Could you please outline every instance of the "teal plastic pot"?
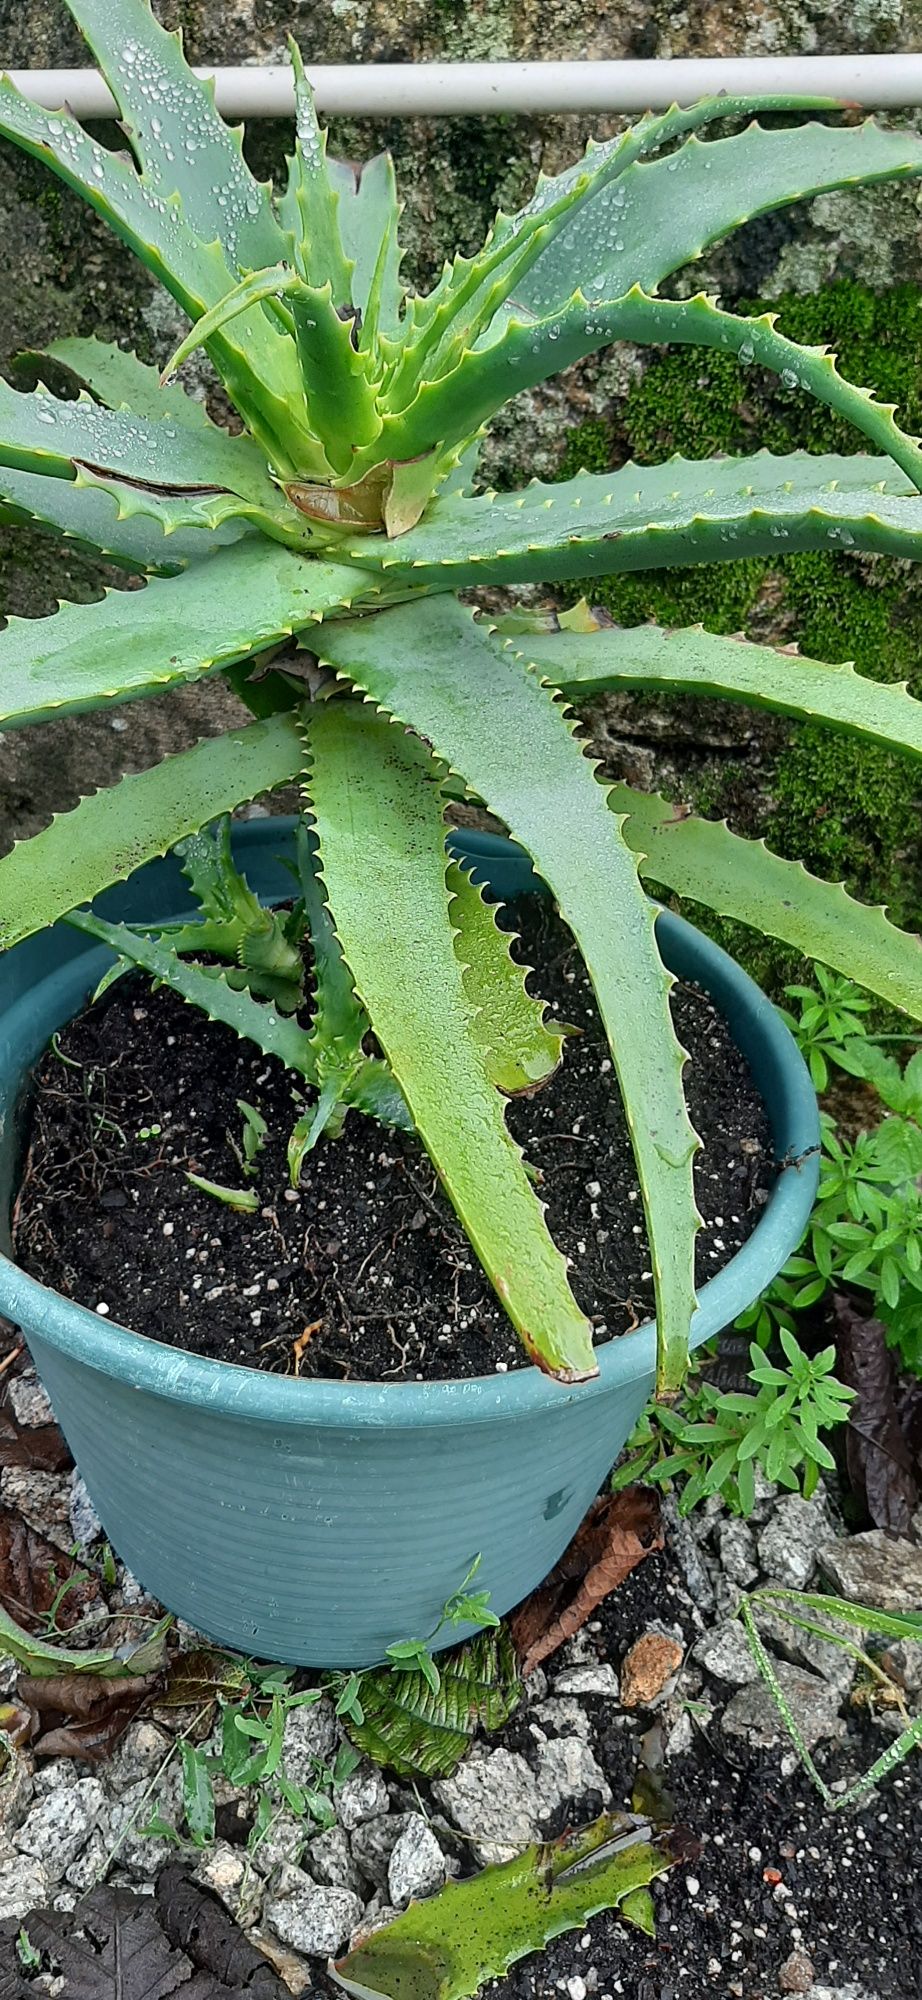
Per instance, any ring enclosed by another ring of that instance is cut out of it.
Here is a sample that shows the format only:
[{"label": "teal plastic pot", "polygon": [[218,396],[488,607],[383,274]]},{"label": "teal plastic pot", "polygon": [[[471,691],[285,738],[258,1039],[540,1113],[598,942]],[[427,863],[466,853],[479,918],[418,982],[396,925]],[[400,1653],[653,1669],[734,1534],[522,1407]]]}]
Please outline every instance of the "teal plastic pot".
[{"label": "teal plastic pot", "polygon": [[[380,1385],[292,1380],[194,1356],[140,1335],[48,1290],[0,1255],[0,1312],[21,1327],[109,1539],[147,1590],[209,1637],[259,1657],[314,1666],[370,1664],[395,1640],[428,1633],[476,1554],[496,1611],[505,1612],[546,1575],[575,1531],[652,1391],[655,1349],[652,1323],[599,1349],[599,1379],[562,1388],[533,1368],[464,1381]],[[730,958],[687,924],[664,912],[657,921],[660,946],[673,972],[707,987],[751,1065],[770,1112],[778,1159],[788,1160],[748,1244],[701,1290],[694,1342],[710,1337],[757,1297],[798,1244],[816,1192],[817,1106],[805,1067],[777,1012]],[[9,1249],[8,1217],[21,1159],[21,1116],[32,1068],[52,1034],[83,1007],[111,956],[61,924],[0,958],[0,1212]],[[148,865],[97,905],[109,917],[157,923],[188,911],[188,887],[170,858]],[[291,821],[261,819],[235,829],[235,851],[254,889],[269,903],[290,895]],[[522,852],[490,836],[451,837],[500,897],[539,887]]]}]

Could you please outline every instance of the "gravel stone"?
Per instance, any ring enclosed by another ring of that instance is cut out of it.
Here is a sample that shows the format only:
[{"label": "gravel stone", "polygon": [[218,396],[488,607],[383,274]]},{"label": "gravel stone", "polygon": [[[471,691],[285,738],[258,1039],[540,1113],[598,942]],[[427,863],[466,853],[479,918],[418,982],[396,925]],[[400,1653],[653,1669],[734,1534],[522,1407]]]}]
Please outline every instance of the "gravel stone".
[{"label": "gravel stone", "polygon": [[33,1428],[56,1422],[49,1396],[34,1371],[29,1371],[9,1380],[9,1399],[17,1425],[21,1428]]},{"label": "gravel stone", "polygon": [[758,1537],[758,1551],[761,1567],[768,1578],[796,1591],[806,1588],[814,1574],[820,1549],[830,1541],[830,1519],[824,1492],[818,1492],[809,1502],[797,1494],[790,1494],[775,1502],[770,1518]]},{"label": "gravel stone", "polygon": [[882,1660],[885,1666],[908,1692],[915,1693],[922,1690],[922,1640],[904,1640],[892,1642],[887,1648]]},{"label": "gravel stone", "polygon": [[744,1686],[760,1677],[741,1624],[734,1619],[706,1633],[693,1647],[694,1658],[715,1678],[734,1686]]},{"label": "gravel stone", "polygon": [[70,1550],[73,1540],[70,1518],[68,1482],[54,1474],[19,1466],[7,1466],[0,1476],[0,1492],[4,1505],[22,1516],[33,1529],[66,1553]]},{"label": "gravel stone", "polygon": [[96,1828],[82,1851],[67,1869],[65,1879],[78,1896],[86,1893],[94,1887],[103,1874],[110,1844],[100,1831]]},{"label": "gravel stone", "polygon": [[543,1731],[550,1730],[557,1734],[576,1735],[587,1742],[591,1734],[591,1722],[586,1708],[575,1698],[562,1697],[557,1699],[552,1697],[535,1705],[532,1711],[532,1715]]},{"label": "gravel stone", "polygon": [[115,1750],[106,1770],[107,1781],[111,1789],[118,1793],[142,1781],[149,1781],[167,1756],[174,1739],[164,1730],[148,1719],[141,1719],[131,1724]]},{"label": "gravel stone", "polygon": [[743,1589],[749,1588],[757,1579],[759,1572],[755,1540],[752,1530],[744,1520],[732,1518],[721,1522],[718,1532],[718,1546],[720,1559],[723,1569],[733,1582]]},{"label": "gravel stone", "polygon": [[692,1524],[679,1513],[676,1499],[673,1494],[665,1494],[662,1504],[662,1514],[669,1545],[679,1565],[692,1600],[704,1616],[714,1613],[716,1602],[714,1588]]},{"label": "gravel stone", "polygon": [[42,1862],[28,1855],[14,1854],[7,1850],[0,1852],[0,1920],[22,1916],[31,1909],[47,1902],[51,1891],[49,1876]]},{"label": "gravel stone", "polygon": [[261,1874],[267,1877],[284,1864],[299,1864],[306,1841],[304,1822],[291,1813],[282,1812],[270,1828],[265,1837],[253,1851],[251,1857],[254,1868]]},{"label": "gravel stone", "polygon": [[369,1762],[365,1762],[356,1769],[339,1790],[336,1801],[338,1820],[348,1833],[364,1822],[376,1818],[389,1812],[390,1800],[385,1781],[378,1767]]},{"label": "gravel stone", "polygon": [[350,1937],[350,1949],[355,1949],[376,1933],[387,1926],[400,1913],[387,1903],[383,1893],[375,1896],[366,1908],[360,1922]]},{"label": "gravel stone", "polygon": [[613,1795],[607,1780],[591,1749],[579,1737],[559,1737],[537,1746],[535,1773],[540,1801],[539,1815],[542,1820],[551,1817],[561,1803],[596,1792],[607,1805]]},{"label": "gravel stone", "polygon": [[[840,1738],[846,1727],[837,1714],[841,1698],[838,1690],[814,1675],[783,1662],[776,1662],[776,1674],[809,1750],[824,1738]],[[724,1712],[721,1723],[724,1733],[744,1739],[755,1747],[769,1748],[779,1744],[790,1748],[787,1730],[770,1692],[761,1680],[737,1691]]]},{"label": "gravel stone", "polygon": [[348,1890],[362,1898],[365,1891],[365,1880],[353,1858],[346,1833],[341,1826],[334,1826],[317,1835],[309,1841],[300,1858],[301,1864],[318,1884]]},{"label": "gravel stone", "polygon": [[316,1784],[316,1763],[328,1764],[333,1757],[338,1739],[338,1725],[333,1704],[327,1696],[322,1696],[319,1702],[290,1708],[285,1720],[283,1747],[283,1761],[286,1774],[291,1782],[309,1787]]},{"label": "gravel stone", "polygon": [[621,1664],[620,1679],[621,1704],[625,1709],[654,1706],[667,1691],[682,1663],[684,1649],[679,1640],[663,1632],[651,1629],[646,1632],[632,1645]]},{"label": "gravel stone", "polygon": [[34,1775],[34,1787],[36,1796],[44,1797],[57,1790],[69,1789],[78,1782],[79,1772],[74,1762],[63,1758],[41,1763],[36,1769]]},{"label": "gravel stone", "polygon": [[83,1548],[88,1548],[103,1536],[104,1531],[82,1476],[76,1469],[72,1473],[69,1506],[69,1518],[74,1540]]},{"label": "gravel stone", "polygon": [[[830,1639],[825,1639],[790,1624],[766,1606],[758,1606],[755,1611],[756,1622],[763,1636],[770,1641],[773,1648],[793,1663],[819,1675],[839,1691],[840,1697],[847,1695],[854,1682],[857,1666],[854,1656]],[[863,1644],[865,1635],[858,1629],[824,1614],[824,1622],[854,1644]]]},{"label": "gravel stone", "polygon": [[[535,1776],[521,1755],[502,1748],[491,1752],[475,1747],[453,1777],[434,1782],[433,1793],[452,1823],[471,1839],[475,1858],[484,1865],[509,1860],[541,1835],[541,1821],[552,1808],[540,1791]],[[541,1747],[546,1751],[558,1748],[549,1744]],[[577,1743],[577,1750],[585,1752],[585,1746]]]},{"label": "gravel stone", "polygon": [[825,1541],[819,1549],[819,1561],[822,1572],[839,1594],[850,1601],[897,1613],[916,1612],[922,1604],[922,1547],[876,1529],[833,1542]]},{"label": "gravel stone", "polygon": [[409,1813],[389,1813],[358,1825],[351,1836],[352,1858],[363,1876],[380,1892],[387,1891],[390,1857],[410,1817]]},{"label": "gravel stone", "polygon": [[553,1685],[555,1694],[580,1697],[595,1696],[618,1699],[619,1693],[618,1677],[612,1665],[606,1661],[597,1664],[572,1667],[556,1676]]},{"label": "gravel stone", "polygon": [[21,1825],[32,1804],[35,1789],[34,1776],[30,1760],[22,1752],[2,1744],[0,1748],[0,1758],[4,1759],[0,1773],[0,1828],[6,1833]]},{"label": "gravel stone", "polygon": [[444,1886],[447,1874],[445,1858],[432,1830],[420,1814],[410,1814],[392,1852],[388,1872],[388,1891],[392,1907],[404,1908],[411,1900],[425,1898]]},{"label": "gravel stone", "polygon": [[194,1879],[215,1893],[233,1915],[237,1912],[241,1891],[247,1875],[247,1862],[244,1850],[219,1840],[205,1852],[193,1870]]},{"label": "gravel stone", "polygon": [[783,1993],[802,1995],[808,1994],[814,1982],[814,1966],[807,1954],[797,1947],[779,1969],[778,1982]]},{"label": "gravel stone", "polygon": [[105,1798],[102,1785],[96,1778],[80,1778],[71,1788],[50,1793],[34,1805],[14,1837],[14,1845],[22,1852],[41,1862],[51,1882],[59,1882],[88,1841],[104,1810]]},{"label": "gravel stone", "polygon": [[263,1921],[287,1945],[309,1957],[327,1958],[339,1954],[363,1916],[363,1905],[358,1896],[345,1889],[318,1885],[299,1869],[289,1865],[283,1868],[276,1892],[264,1906]]}]

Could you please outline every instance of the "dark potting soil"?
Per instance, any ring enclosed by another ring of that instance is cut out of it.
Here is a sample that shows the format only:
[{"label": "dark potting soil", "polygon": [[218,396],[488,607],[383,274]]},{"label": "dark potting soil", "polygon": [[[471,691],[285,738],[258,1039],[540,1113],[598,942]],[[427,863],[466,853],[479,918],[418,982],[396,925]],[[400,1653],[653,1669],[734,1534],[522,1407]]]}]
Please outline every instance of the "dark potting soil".
[{"label": "dark potting soil", "polygon": [[[794,1954],[804,1954],[815,1972],[807,2000],[918,2000],[922,1990],[922,1900],[918,1892],[919,1827],[922,1822],[922,1756],[911,1756],[856,1808],[828,1813],[785,1738],[783,1748],[758,1749],[721,1731],[720,1710],[736,1689],[706,1689],[718,1706],[709,1720],[691,1709],[693,1748],[667,1759],[662,1773],[674,1821],[692,1837],[691,1857],[653,1885],[657,1935],[649,1939],[611,1912],[602,1913],[512,1967],[508,1975],[483,1990],[491,2000],[584,2000],[631,2000],[783,2000],[784,1993],[805,1990],[778,1978]],[[668,1550],[643,1562],[601,1606],[586,1635],[592,1654],[618,1668],[627,1650],[645,1629],[662,1621],[691,1644],[701,1629],[674,1558]],[[656,1717],[648,1712],[629,1719],[618,1703],[598,1696],[587,1707],[592,1748],[612,1790],[614,1808],[630,1808],[640,1739]],[[850,1783],[873,1764],[891,1740],[864,1708],[851,1709],[843,1741],[820,1744],[814,1754],[828,1785]],[[500,1735],[489,1739],[529,1757],[534,1742],[527,1710],[522,1708]],[[566,1805],[548,1832],[587,1823],[604,1802],[591,1794]],[[560,1660],[545,1662],[551,1683]]]},{"label": "dark potting soil", "polygon": [[[465,1378],[529,1364],[417,1142],[350,1112],[340,1139],[322,1142],[306,1161],[298,1194],[287,1184],[286,1144],[297,1110],[282,1066],[164,990],[155,992],[132,975],[61,1032],[38,1066],[30,1147],[16,1221],[16,1253],[22,1266],[53,1288],[150,1337],[200,1354],[274,1372],[372,1380]],[[569,933],[547,906],[530,897],[515,912],[524,961],[541,969],[535,985],[557,1018],[575,1027],[556,1076],[535,1093],[510,1102],[507,1121],[539,1178],[550,1230],[571,1263],[572,1288],[600,1340],[625,1332],[651,1314],[653,1291],[640,1194],[618,1090],[589,981]],[[699,1284],[725,1264],[754,1228],[775,1173],[766,1111],[722,1018],[700,990],[677,985],[672,1007],[679,1038],[690,1055],[684,1076],[692,1120],[704,1143],[696,1161],[696,1192],[704,1224],[696,1245]],[[247,1184],[234,1150],[243,1131],[238,1099],[255,1106],[269,1126],[256,1180]],[[255,1213],[239,1212],[189,1185],[186,1171],[259,1194]]]}]

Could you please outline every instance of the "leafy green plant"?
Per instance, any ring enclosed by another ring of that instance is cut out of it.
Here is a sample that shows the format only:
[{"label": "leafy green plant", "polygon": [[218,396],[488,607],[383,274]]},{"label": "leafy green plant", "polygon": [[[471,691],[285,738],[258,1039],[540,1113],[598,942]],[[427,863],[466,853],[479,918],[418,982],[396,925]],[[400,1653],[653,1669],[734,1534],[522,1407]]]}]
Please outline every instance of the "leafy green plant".
[{"label": "leafy green plant", "polygon": [[809,1498],[816,1489],[821,1469],[834,1469],[834,1458],[819,1434],[846,1421],[854,1392],[837,1381],[833,1373],[836,1356],[833,1345],[811,1358],[803,1351],[788,1327],[782,1323],[778,1332],[788,1367],[775,1366],[756,1342],[751,1349],[750,1379],[757,1385],[756,1393],[719,1391],[703,1378],[686,1391],[679,1407],[654,1404],[639,1422],[611,1482],[615,1491],[639,1478],[656,1485],[679,1486],[679,1512],[687,1515],[707,1496],[718,1493],[732,1512],[747,1517],[755,1504],[755,1468],[759,1466],[768,1479]]},{"label": "leafy green plant", "polygon": [[491,1732],[501,1728],[515,1710],[521,1697],[521,1685],[513,1646],[506,1626],[482,1630],[474,1639],[441,1655],[435,1679],[423,1666],[426,1659],[432,1665],[431,1655],[395,1660],[392,1665],[350,1678],[360,1682],[358,1689],[346,1683],[336,1703],[352,1743],[371,1759],[406,1778],[450,1776],[462,1761],[478,1731]]},{"label": "leafy green plant", "polygon": [[[771,313],[739,318],[708,297],[662,298],[659,285],[746,218],[824,189],[922,173],[922,143],[915,134],[810,122],[765,131],[756,124],[704,144],[699,129],[754,108],[731,97],[649,117],[550,180],[515,214],[500,213],[478,255],[452,259],[428,295],[407,294],[400,278],[399,206],[386,157],[357,172],[330,159],[295,46],[296,148],[279,195],[250,175],[240,144],[143,0],[67,0],[117,100],[127,157],[0,82],[0,133],[43,161],[101,214],[179,302],[192,327],[161,377],[119,347],[67,337],[48,350],[79,391],[74,399],[0,386],[0,506],[98,550],[147,580],[145,588],[7,627],[0,640],[2,729],[163,692],[202,675],[224,674],[257,719],[92,796],[0,862],[0,942],[8,946],[61,916],[286,1064],[303,1099],[288,1155],[296,1182],[307,1151],[356,1107],[417,1130],[529,1355],[563,1383],[596,1373],[592,1336],[503,1113],[510,1082],[548,1059],[548,1030],[477,890],[445,861],[448,789],[486,806],[531,855],[571,930],[593,980],[636,1153],[656,1287],[659,1389],[681,1382],[694,1303],[694,1147],[647,880],[758,926],[918,1016],[922,1000],[918,947],[873,910],[753,844],[628,788],[600,786],[566,710],[610,688],[663,688],[723,696],[822,721],[918,757],[921,712],[904,688],[867,681],[849,669],[700,632],[621,631],[588,612],[492,622],[461,605],[455,591],[796,551],[850,547],[914,557],[922,550],[922,449],[870,393],[841,377],[829,352],[782,337]],[[858,429],[876,456],[757,455],[592,474],[506,496],[472,491],[482,429],[511,396],[616,340],[686,344],[763,366]],[[318,974],[309,1028],[297,1020],[302,974],[287,919],[269,916],[231,879],[226,813],[294,779],[305,787],[300,876]],[[181,842],[203,913],[195,928],[140,936],[82,909],[104,887]],[[201,344],[244,425],[232,436],[176,383],[174,367]]]},{"label": "leafy green plant", "polygon": [[300,1692],[293,1686],[294,1670],[232,1660],[223,1681],[216,1688],[218,1716],[216,1728],[217,1748],[191,1740],[189,1731],[175,1741],[182,1772],[181,1796],[184,1833],[155,1812],[142,1830],[151,1838],[166,1838],[178,1845],[209,1846],[215,1838],[214,1778],[219,1775],[237,1788],[253,1790],[255,1809],[248,1845],[251,1852],[260,1845],[283,1807],[305,1823],[305,1834],[334,1825],[336,1816],[332,1795],[358,1763],[357,1753],[343,1745],[329,1767],[319,1756],[314,1760],[313,1782],[294,1781],[285,1769],[285,1738],[287,1718],[300,1707],[317,1705],[323,1694],[319,1686]]},{"label": "leafy green plant", "polygon": [[801,1002],[800,1018],[792,1024],[803,1049],[828,1072],[829,1063],[868,1084],[880,1103],[882,1113],[854,1138],[838,1132],[831,1116],[823,1113],[821,1169],[818,1198],[804,1242],[760,1301],[737,1321],[765,1347],[775,1335],[792,1335],[798,1314],[816,1306],[833,1288],[850,1287],[870,1294],[874,1313],[884,1323],[888,1343],[912,1372],[922,1373],[922,1141],[922,1050],[915,1048],[904,1066],[885,1045],[914,1043],[914,1036],[872,1034],[863,1018],[868,1002],[845,981],[834,981],[817,966],[818,989],[790,989]]},{"label": "leafy green plant", "polygon": [[[427,1639],[402,1639],[389,1645],[381,1668],[329,1676],[328,1685],[353,1742],[370,1757],[405,1776],[450,1775],[457,1767],[478,1728],[495,1729],[503,1725],[519,1701],[520,1683],[514,1650],[508,1632],[490,1606],[490,1591],[469,1589],[481,1565],[477,1555],[458,1588],[446,1599],[437,1623]],[[443,1632],[463,1626],[476,1628],[474,1639],[446,1651],[437,1665],[431,1648]]]},{"label": "leafy green plant", "polygon": [[807,1060],[813,1082],[818,1091],[825,1091],[829,1082],[829,1061],[840,1062],[843,1046],[850,1038],[861,1035],[865,1027],[864,1016],[871,1011],[872,1003],[851,981],[828,971],[823,965],[814,966],[816,989],[797,984],[785,987],[786,997],[800,1001],[798,1017],[786,1010],[781,1010]]}]

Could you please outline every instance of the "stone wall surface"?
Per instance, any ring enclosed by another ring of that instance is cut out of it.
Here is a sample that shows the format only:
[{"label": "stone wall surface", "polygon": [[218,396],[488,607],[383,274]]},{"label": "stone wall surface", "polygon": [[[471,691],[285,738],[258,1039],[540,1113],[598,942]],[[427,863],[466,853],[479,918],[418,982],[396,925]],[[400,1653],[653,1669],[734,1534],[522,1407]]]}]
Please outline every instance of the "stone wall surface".
[{"label": "stone wall surface", "polygon": [[[291,27],[309,60],[336,62],[443,59],[632,57],[900,50],[919,46],[922,0],[862,0],[845,10],[826,0],[690,0],[458,0],[189,0],[154,0],[163,23],[184,28],[189,57],[202,62],[262,62],[282,59],[286,29]],[[129,341],[150,359],[165,355],[184,324],[175,306],[78,200],[34,162],[0,146],[0,266],[3,272],[0,367],[17,351],[70,331]],[[590,127],[573,118],[336,123],[333,147],[352,158],[390,146],[406,206],[407,269],[424,281],[451,248],[474,249],[498,205],[516,205],[528,191],[540,167],[553,172],[581,147]],[[876,287],[922,276],[922,185],[824,197],[749,226],[707,266],[726,297],[810,290],[846,275]],[[221,687],[206,685],[178,696],[7,738],[0,748],[0,843],[41,823],[50,810],[206,730],[225,726],[237,705]],[[489,470],[503,480],[556,471],[574,425],[615,412],[640,364],[634,354],[619,349],[510,407],[498,428]],[[49,611],[57,598],[93,595],[101,574],[88,560],[59,553],[40,536],[16,529],[0,531],[0,614],[36,615]],[[14,67],[71,65],[87,59],[62,0],[0,0],[0,63]],[[279,169],[291,137],[288,127],[263,122],[249,136],[250,157],[262,172]],[[597,133],[617,129],[613,120],[596,122]]]}]

